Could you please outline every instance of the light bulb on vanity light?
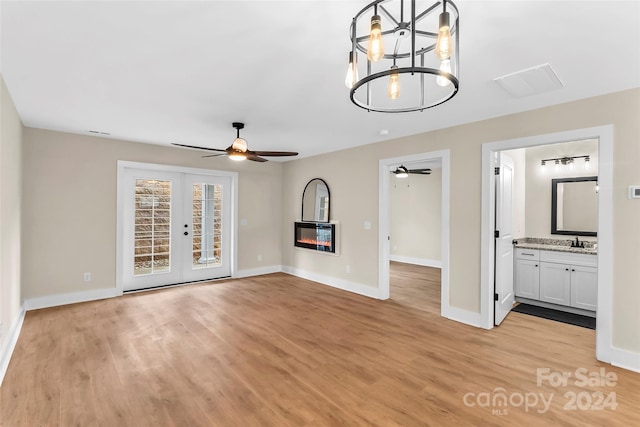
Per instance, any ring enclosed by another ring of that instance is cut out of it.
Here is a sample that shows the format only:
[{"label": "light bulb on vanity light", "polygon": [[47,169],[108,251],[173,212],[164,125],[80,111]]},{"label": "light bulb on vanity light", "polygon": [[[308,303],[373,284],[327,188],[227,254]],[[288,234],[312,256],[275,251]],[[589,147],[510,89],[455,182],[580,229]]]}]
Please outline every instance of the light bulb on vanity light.
[{"label": "light bulb on vanity light", "polygon": [[372,16],[371,21],[371,28],[369,37],[368,41],[367,54],[368,59],[372,62],[378,61],[383,58],[384,53],[384,49],[382,37],[381,22],[381,17],[377,13],[377,6],[376,9],[376,14]]}]

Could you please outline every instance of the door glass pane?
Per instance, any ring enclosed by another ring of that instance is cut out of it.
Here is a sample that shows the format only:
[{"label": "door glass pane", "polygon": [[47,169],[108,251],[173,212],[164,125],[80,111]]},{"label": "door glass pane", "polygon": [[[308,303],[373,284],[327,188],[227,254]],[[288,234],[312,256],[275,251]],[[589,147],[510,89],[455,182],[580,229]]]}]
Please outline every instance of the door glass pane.
[{"label": "door glass pane", "polygon": [[171,209],[170,205],[171,191],[171,181],[136,179],[135,198],[134,275],[156,274],[170,271],[170,227]]},{"label": "door glass pane", "polygon": [[194,269],[221,266],[221,254],[222,212],[222,185],[216,184],[197,183],[193,185],[193,228],[192,265]]}]

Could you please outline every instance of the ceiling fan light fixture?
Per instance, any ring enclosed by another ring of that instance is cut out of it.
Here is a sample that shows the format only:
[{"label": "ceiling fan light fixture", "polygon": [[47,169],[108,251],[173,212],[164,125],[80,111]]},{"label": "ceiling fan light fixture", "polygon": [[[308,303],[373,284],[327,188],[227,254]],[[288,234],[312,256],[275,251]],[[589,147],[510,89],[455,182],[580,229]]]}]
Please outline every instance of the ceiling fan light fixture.
[{"label": "ceiling fan light fixture", "polygon": [[235,152],[230,152],[228,155],[229,159],[233,160],[234,161],[243,161],[247,159],[247,157],[245,153],[244,152],[234,151]]},{"label": "ceiling fan light fixture", "polygon": [[237,137],[234,141],[231,147],[233,149],[232,150],[243,153],[247,151],[248,147],[247,142],[243,138]]},{"label": "ceiling fan light fixture", "polygon": [[396,178],[401,178],[399,179],[407,178],[409,175],[407,168],[401,165],[402,166],[397,167],[395,171],[394,172]]}]

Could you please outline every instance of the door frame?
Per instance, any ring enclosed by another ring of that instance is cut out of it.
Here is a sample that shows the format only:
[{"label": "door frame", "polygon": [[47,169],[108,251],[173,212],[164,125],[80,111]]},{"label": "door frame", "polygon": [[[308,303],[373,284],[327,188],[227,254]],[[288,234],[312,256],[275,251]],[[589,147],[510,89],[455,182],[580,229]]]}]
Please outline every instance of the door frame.
[{"label": "door frame", "polygon": [[494,309],[493,284],[494,280],[494,250],[495,244],[493,235],[495,216],[494,206],[495,200],[495,153],[500,151],[546,145],[588,139],[598,139],[599,170],[598,175],[599,193],[598,214],[598,299],[596,317],[597,324],[596,335],[596,358],[601,361],[611,362],[612,352],[612,307],[613,241],[613,152],[614,129],[613,125],[601,126],[492,142],[482,144],[482,178],[481,233],[481,277],[480,326],[486,329],[493,329]]},{"label": "door frame", "polygon": [[390,246],[388,238],[390,234],[390,168],[400,163],[406,163],[418,161],[440,160],[442,169],[442,181],[441,200],[442,204],[441,219],[441,315],[449,318],[449,266],[450,180],[450,149],[441,150],[379,160],[379,260],[378,279],[379,299],[384,300],[390,298],[390,283],[389,279],[390,271]]},{"label": "door frame", "polygon": [[237,225],[238,199],[238,173],[234,172],[209,169],[194,168],[170,165],[117,160],[117,193],[116,208],[117,212],[116,221],[116,289],[117,295],[122,295],[124,291],[123,276],[124,270],[122,256],[124,241],[124,214],[123,210],[124,206],[125,184],[124,174],[126,169],[141,169],[151,171],[159,171],[211,176],[221,176],[230,177],[231,181],[230,198],[230,204],[231,208],[230,217],[231,239],[230,245],[231,263],[230,261],[231,277],[235,277],[237,272],[238,244],[238,229]]}]

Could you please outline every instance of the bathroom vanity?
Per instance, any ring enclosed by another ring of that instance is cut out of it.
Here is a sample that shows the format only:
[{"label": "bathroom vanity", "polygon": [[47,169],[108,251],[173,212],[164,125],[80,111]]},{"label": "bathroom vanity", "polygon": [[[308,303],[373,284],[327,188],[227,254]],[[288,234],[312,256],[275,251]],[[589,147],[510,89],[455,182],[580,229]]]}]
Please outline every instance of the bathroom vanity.
[{"label": "bathroom vanity", "polygon": [[570,240],[542,239],[525,238],[514,241],[514,272],[516,301],[570,312],[595,317],[597,305],[597,254],[595,244],[591,242],[584,242],[584,247],[572,247]]}]

